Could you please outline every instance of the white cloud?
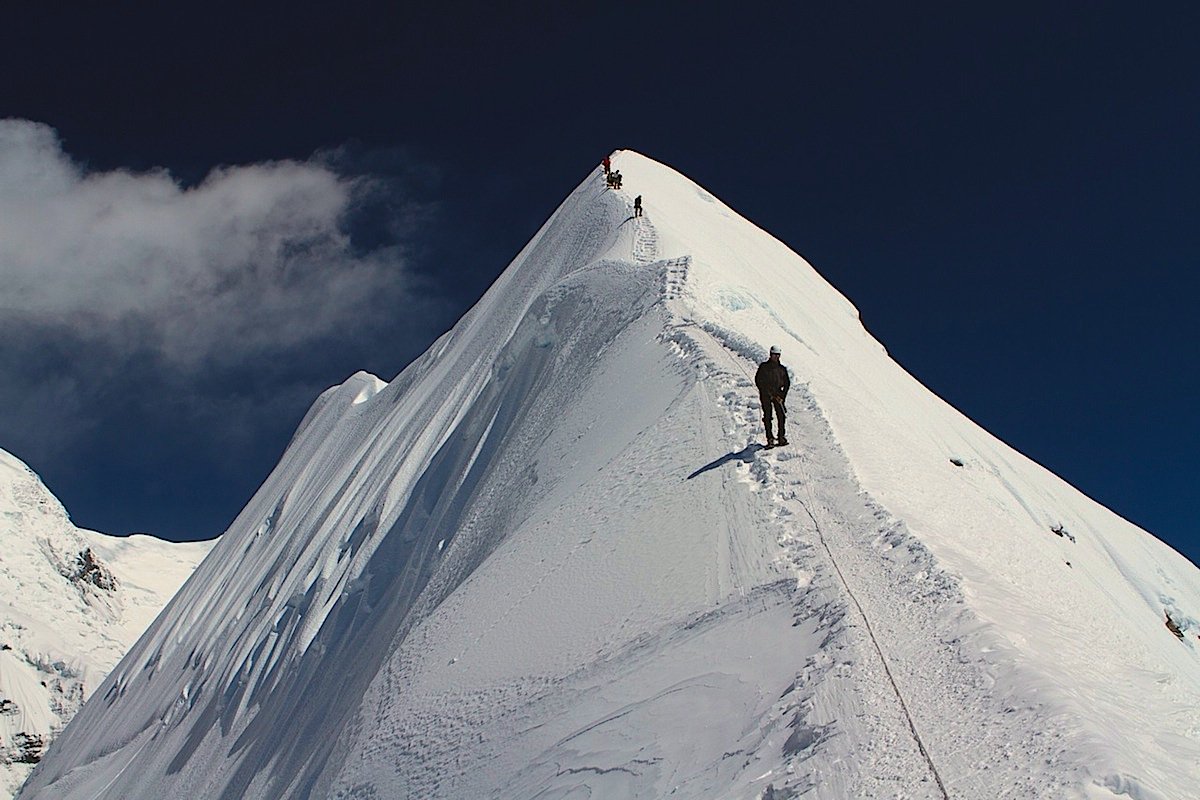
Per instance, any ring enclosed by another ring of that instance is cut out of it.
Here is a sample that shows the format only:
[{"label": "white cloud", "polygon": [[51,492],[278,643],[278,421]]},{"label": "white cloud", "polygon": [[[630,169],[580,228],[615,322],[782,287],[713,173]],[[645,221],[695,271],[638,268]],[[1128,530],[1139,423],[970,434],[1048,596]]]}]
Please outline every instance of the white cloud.
[{"label": "white cloud", "polygon": [[395,244],[365,253],[355,252],[344,224],[370,184],[340,175],[321,163],[286,161],[216,169],[195,187],[184,187],[165,170],[89,172],[66,155],[55,131],[42,123],[0,119],[0,316],[8,329],[21,321],[56,328],[112,349],[115,354],[133,349],[152,352],[166,365],[187,372],[207,363],[234,364],[248,356],[284,350],[332,336],[352,335],[373,314],[392,313],[404,300],[409,284],[399,248]]},{"label": "white cloud", "polygon": [[351,152],[352,148],[319,153],[307,162],[281,161],[216,169],[197,185],[185,186],[165,171],[90,170],[69,157],[53,128],[29,120],[0,120],[0,447],[60,472],[87,454],[151,463],[173,471],[240,464],[278,446],[319,392],[359,369],[398,370],[447,322],[453,309],[406,261],[403,245],[430,220],[431,206],[413,199],[408,187],[427,192],[437,175],[398,152]]}]

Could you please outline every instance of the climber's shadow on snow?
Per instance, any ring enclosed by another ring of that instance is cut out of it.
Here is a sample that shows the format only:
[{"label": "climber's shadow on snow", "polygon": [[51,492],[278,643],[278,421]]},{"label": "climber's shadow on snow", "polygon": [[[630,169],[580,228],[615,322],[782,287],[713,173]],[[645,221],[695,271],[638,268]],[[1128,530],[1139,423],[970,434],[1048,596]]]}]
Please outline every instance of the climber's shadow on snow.
[{"label": "climber's shadow on snow", "polygon": [[753,443],[738,451],[728,453],[698,469],[687,477],[688,481],[704,473],[712,470],[732,461],[740,461],[747,464],[753,461],[756,453],[764,448],[763,444]]}]

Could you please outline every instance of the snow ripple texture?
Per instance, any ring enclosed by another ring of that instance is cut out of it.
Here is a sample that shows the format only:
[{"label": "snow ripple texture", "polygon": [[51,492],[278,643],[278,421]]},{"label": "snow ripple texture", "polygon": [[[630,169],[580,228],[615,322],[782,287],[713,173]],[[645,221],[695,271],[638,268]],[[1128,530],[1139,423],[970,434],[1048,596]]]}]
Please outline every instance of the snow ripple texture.
[{"label": "snow ripple texture", "polygon": [[[1193,564],[976,427],[902,371],[860,324],[856,310],[798,256],[683,176],[633,152],[614,154],[627,190],[607,190],[597,170],[575,190],[473,310],[389,385],[362,372],[319,398],[272,475],[189,583],[67,729],[27,784],[21,798],[663,798],[1177,798],[1191,795],[1200,775],[1200,580]],[[752,370],[774,343],[793,373],[787,448],[764,451]],[[645,217],[632,217],[632,195],[644,196]]]}]

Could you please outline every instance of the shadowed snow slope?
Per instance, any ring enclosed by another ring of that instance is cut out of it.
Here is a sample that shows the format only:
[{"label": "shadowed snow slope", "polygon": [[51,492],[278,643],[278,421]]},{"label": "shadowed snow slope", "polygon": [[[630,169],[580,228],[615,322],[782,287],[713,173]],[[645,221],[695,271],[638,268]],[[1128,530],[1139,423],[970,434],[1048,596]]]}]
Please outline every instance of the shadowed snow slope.
[{"label": "shadowed snow slope", "polygon": [[[613,156],[627,189],[607,191],[597,171],[583,181],[471,312],[389,385],[361,372],[319,398],[274,471],[206,561],[53,746],[21,798],[494,798],[639,797],[1181,798],[1200,780],[1200,572],[1179,555],[989,435],[907,376],[861,326],[854,308],[798,256],[675,171],[625,150]],[[787,448],[763,451],[752,370],[776,342],[793,374]],[[632,195],[645,197],[646,216],[631,218]]]},{"label": "shadowed snow slope", "polygon": [[73,527],[63,506],[24,463],[0,450],[0,798],[11,798],[50,742],[146,628],[212,546],[212,542],[173,543],[142,535],[119,538]]}]

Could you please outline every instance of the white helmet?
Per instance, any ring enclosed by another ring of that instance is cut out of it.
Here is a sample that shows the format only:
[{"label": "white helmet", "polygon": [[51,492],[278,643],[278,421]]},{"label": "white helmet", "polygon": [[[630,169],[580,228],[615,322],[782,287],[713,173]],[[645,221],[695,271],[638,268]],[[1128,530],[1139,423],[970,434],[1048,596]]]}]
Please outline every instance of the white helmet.
[{"label": "white helmet", "polygon": [[770,354],[775,355],[781,354],[781,351],[779,347],[775,345],[771,345],[769,352]]}]

